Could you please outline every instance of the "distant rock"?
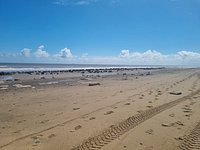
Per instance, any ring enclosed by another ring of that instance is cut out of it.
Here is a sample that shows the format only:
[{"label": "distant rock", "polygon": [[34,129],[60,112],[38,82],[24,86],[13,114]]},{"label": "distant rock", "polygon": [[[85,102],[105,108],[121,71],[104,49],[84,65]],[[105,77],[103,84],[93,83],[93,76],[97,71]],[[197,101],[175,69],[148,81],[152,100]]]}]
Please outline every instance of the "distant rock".
[{"label": "distant rock", "polygon": [[181,92],[170,92],[170,94],[175,95],[181,95],[183,93]]},{"label": "distant rock", "polygon": [[41,75],[40,80],[42,80],[46,79],[43,75],[42,77]]},{"label": "distant rock", "polygon": [[89,83],[89,86],[96,86],[101,84],[97,82],[96,82],[92,83]]}]

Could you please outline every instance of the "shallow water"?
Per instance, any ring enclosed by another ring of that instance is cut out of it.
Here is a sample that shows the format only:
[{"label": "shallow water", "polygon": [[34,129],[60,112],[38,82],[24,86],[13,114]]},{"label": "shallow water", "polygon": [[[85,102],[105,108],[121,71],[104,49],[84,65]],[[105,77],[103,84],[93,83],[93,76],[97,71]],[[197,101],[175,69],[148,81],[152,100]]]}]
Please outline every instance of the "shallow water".
[{"label": "shallow water", "polygon": [[0,76],[0,80],[3,81],[13,81],[15,79],[11,76],[2,76],[1,78]]}]

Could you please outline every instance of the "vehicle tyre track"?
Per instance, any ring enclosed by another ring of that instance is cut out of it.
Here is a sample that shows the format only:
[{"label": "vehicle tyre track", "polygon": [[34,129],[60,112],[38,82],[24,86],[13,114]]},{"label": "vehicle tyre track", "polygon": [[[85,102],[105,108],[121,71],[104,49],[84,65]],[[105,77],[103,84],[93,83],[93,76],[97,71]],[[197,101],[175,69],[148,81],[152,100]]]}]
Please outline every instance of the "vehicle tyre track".
[{"label": "vehicle tyre track", "polygon": [[[138,125],[149,119],[162,112],[174,106],[178,105],[178,104],[187,100],[197,94],[200,93],[200,89],[196,90],[198,91],[193,92],[188,95],[173,101],[147,110],[141,113],[134,116],[132,116],[125,120],[119,123],[108,128],[98,135],[94,137],[91,137],[87,139],[77,147],[70,149],[73,150],[96,150],[100,149],[107,144],[112,141],[129,131]],[[199,126],[199,132],[200,130],[200,124]],[[182,149],[185,150],[187,149]]]},{"label": "vehicle tyre track", "polygon": [[183,138],[183,142],[182,143],[179,147],[180,150],[195,150],[200,149],[200,122],[199,122],[190,133],[189,135],[188,135]]}]

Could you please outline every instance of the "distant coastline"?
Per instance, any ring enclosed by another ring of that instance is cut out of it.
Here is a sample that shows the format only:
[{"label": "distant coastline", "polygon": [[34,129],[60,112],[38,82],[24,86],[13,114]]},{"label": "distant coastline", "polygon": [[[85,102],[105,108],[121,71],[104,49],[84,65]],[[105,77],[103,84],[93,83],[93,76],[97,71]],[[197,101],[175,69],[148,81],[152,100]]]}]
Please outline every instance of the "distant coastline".
[{"label": "distant coastline", "polygon": [[73,71],[92,70],[97,70],[95,69],[102,70],[109,69],[113,70],[120,69],[152,69],[157,68],[155,69],[162,68],[173,68],[176,66],[169,66],[151,65],[119,65],[93,64],[50,64],[32,63],[0,63],[0,72],[3,73],[23,72],[27,72],[44,71]]}]

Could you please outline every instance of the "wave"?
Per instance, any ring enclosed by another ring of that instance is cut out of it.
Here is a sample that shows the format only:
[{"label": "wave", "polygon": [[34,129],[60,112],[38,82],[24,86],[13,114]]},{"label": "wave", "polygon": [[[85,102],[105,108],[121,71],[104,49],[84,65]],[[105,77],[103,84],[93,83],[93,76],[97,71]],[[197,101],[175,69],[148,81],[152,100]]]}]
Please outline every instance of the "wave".
[{"label": "wave", "polygon": [[145,66],[129,67],[131,66],[124,67],[126,66],[122,67],[124,66],[119,67],[121,66],[116,67],[118,66],[114,67],[114,66],[112,67],[81,67],[77,68],[79,67],[73,68],[0,68],[0,72],[22,72],[37,71],[64,71],[75,70],[73,71],[80,70],[87,70],[102,69],[102,70],[109,69],[132,69],[141,68],[146,69],[144,68],[148,69],[159,68],[161,67],[155,67]]}]

